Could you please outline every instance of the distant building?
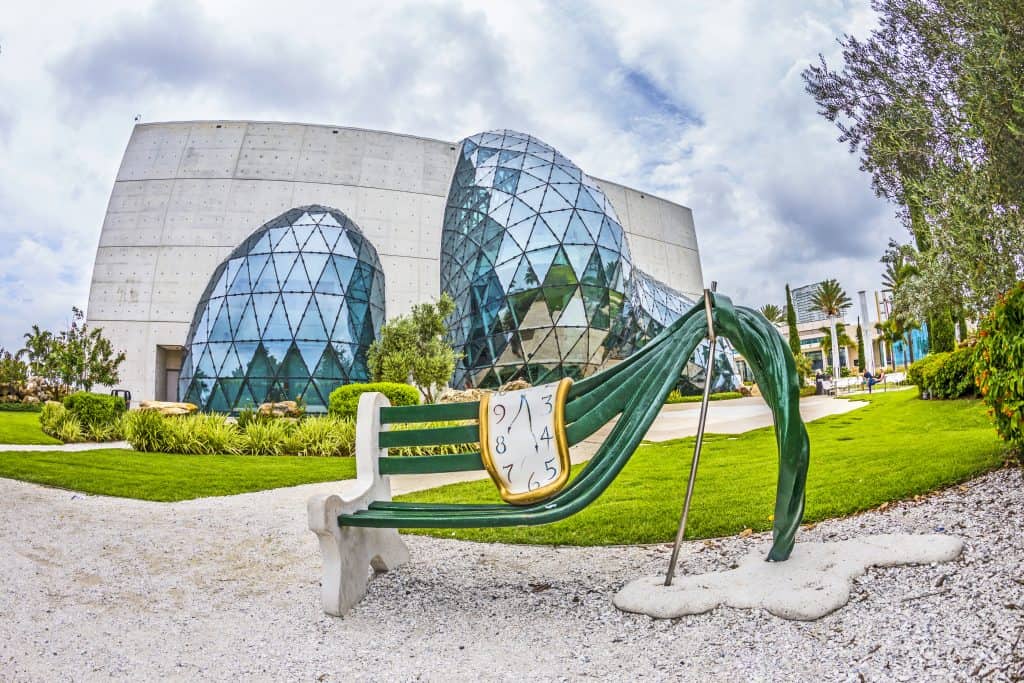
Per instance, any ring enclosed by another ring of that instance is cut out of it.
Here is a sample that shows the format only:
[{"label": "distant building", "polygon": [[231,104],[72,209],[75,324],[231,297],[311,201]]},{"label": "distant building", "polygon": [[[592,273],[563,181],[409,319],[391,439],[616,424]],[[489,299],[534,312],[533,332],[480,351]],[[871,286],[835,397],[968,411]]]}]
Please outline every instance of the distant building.
[{"label": "distant building", "polygon": [[[828,317],[816,307],[813,302],[813,298],[821,283],[819,282],[806,285],[796,288],[791,291],[793,302],[798,324],[808,323],[820,321],[827,321]],[[845,319],[841,315],[840,320]]]}]

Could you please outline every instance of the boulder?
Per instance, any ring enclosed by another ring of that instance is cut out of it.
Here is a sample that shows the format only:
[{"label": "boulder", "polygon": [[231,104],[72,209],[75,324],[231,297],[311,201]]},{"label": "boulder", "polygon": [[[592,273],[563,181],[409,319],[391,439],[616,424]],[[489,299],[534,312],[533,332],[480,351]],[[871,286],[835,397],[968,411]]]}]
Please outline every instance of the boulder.
[{"label": "boulder", "polygon": [[283,401],[281,402],[270,402],[261,404],[258,409],[258,414],[265,416],[276,417],[297,417],[301,416],[302,412],[296,401]]},{"label": "boulder", "polygon": [[508,382],[501,386],[499,390],[500,392],[515,391],[530,388],[533,386],[527,381],[522,379],[516,379]]},{"label": "boulder", "polygon": [[752,390],[754,385],[749,386],[745,385],[740,385],[739,391],[743,397],[748,397],[752,395]]},{"label": "boulder", "polygon": [[487,389],[470,389],[460,390],[448,388],[444,390],[438,398],[438,403],[454,403],[480,401],[486,395],[493,392]]},{"label": "boulder", "polygon": [[173,402],[149,400],[140,402],[138,410],[154,410],[165,416],[187,415],[195,412],[199,409],[195,404],[184,402]]}]

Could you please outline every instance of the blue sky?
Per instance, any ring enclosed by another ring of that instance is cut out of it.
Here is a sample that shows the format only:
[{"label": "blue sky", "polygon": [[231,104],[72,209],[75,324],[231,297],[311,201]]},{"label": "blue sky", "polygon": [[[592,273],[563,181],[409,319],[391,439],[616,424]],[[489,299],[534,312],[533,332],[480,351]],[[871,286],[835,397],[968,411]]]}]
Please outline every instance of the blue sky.
[{"label": "blue sky", "polygon": [[510,127],[534,134],[562,151],[590,174],[650,191],[693,208],[706,279],[718,279],[720,289],[746,305],[784,302],[783,288],[836,276],[850,293],[878,288],[881,253],[889,236],[907,240],[891,206],[871,195],[868,178],[805,93],[799,72],[821,52],[834,61],[839,52],[835,38],[846,31],[863,37],[875,22],[867,2],[565,2],[467,3],[447,2],[287,3],[245,2],[143,1],[52,4],[42,13],[35,3],[9,3],[0,16],[0,245],[0,346],[16,348],[29,325],[61,326],[75,304],[84,307],[105,206],[136,114],[146,121],[222,118],[300,121],[382,129],[453,140],[487,129]]}]

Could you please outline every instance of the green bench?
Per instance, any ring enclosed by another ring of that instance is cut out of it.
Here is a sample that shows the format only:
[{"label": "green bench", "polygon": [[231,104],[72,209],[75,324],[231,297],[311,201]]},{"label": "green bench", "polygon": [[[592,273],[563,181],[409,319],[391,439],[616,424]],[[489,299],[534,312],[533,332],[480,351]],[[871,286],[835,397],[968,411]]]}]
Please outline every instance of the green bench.
[{"label": "green bench", "polygon": [[[628,359],[571,385],[565,405],[565,433],[570,447],[581,442],[617,416],[618,422],[582,471],[551,498],[530,504],[442,504],[399,502],[391,500],[390,478],[394,476],[485,470],[480,453],[388,457],[388,447],[470,444],[479,441],[478,402],[392,407],[381,393],[362,394],[358,408],[356,445],[357,473],[355,496],[322,495],[311,498],[308,504],[309,526],[318,536],[323,559],[322,600],[325,612],[341,616],[366,594],[370,567],[381,573],[407,562],[409,552],[397,533],[399,528],[453,528],[533,525],[555,522],[582,510],[600,496],[626,464],[658,414],[686,364],[708,332],[703,303],[694,307]],[[747,361],[773,414],[780,458],[772,547],[767,559],[775,561],[788,559],[802,515],[809,446],[806,431],[799,415],[799,382],[792,355],[775,328],[755,310],[734,306],[727,297],[713,293],[713,323],[718,335],[727,337]],[[392,425],[455,420],[473,422],[462,426],[390,431]]]}]

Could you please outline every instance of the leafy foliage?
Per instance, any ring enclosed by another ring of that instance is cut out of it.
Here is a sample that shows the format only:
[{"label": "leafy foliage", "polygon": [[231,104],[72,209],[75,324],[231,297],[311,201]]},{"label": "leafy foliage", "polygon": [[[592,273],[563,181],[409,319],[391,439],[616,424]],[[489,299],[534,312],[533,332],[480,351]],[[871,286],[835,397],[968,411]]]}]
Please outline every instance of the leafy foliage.
[{"label": "leafy foliage", "polygon": [[793,304],[791,292],[788,282],[786,285],[786,318],[788,330],[789,344],[791,350],[794,356],[801,354],[801,349],[795,309]]},{"label": "leafy foliage", "polygon": [[155,411],[132,411],[124,418],[124,429],[127,440],[137,451],[195,455],[322,456],[350,456],[354,454],[355,426],[351,420],[330,416],[307,417],[299,421],[285,418],[253,417],[244,422],[232,423],[223,415],[195,414],[186,416],[166,417]]},{"label": "leafy foliage", "polygon": [[41,429],[44,433],[65,443],[72,443],[84,441],[81,421],[60,402],[47,401],[40,413],[39,420]]},{"label": "leafy foliage", "polygon": [[20,388],[24,384],[28,377],[28,368],[26,364],[20,360],[16,354],[12,354],[0,347],[0,385],[7,385]]},{"label": "leafy foliage", "polygon": [[771,323],[777,325],[785,322],[786,317],[784,311],[778,306],[774,304],[764,304],[759,310],[764,317]]},{"label": "leafy foliage", "polygon": [[412,383],[421,390],[429,403],[433,403],[436,392],[445,386],[452,376],[458,356],[445,339],[446,329],[444,321],[454,310],[454,300],[446,293],[435,303],[426,303],[413,306],[411,313],[388,321],[382,328],[379,338],[370,345],[367,358],[371,376],[375,382]]},{"label": "leafy foliage", "polygon": [[64,407],[77,417],[83,426],[102,427],[112,426],[126,410],[125,401],[120,397],[82,391],[68,395],[63,400]]},{"label": "leafy foliage", "polygon": [[420,402],[419,394],[415,388],[405,383],[391,382],[374,382],[372,383],[360,383],[344,385],[331,392],[329,399],[329,414],[342,418],[355,419],[360,395],[367,392],[379,392],[384,394],[393,406],[416,405]]},{"label": "leafy foliage", "polygon": [[89,391],[96,385],[115,385],[119,380],[118,369],[127,356],[122,352],[115,352],[109,340],[103,335],[102,328],[89,328],[84,321],[84,313],[76,307],[72,307],[72,320],[68,328],[56,334],[42,330],[35,324],[30,332],[25,334],[26,346],[17,353],[19,357],[27,358],[28,367],[32,375],[46,380],[61,387],[65,393],[76,387]]},{"label": "leafy foliage", "polygon": [[[822,351],[826,358],[831,357],[832,341],[831,333],[832,329],[828,326],[819,327],[819,330],[824,335],[821,342]],[[839,348],[846,348],[854,345],[854,340],[850,338],[845,325],[836,325],[836,335],[838,342]]]},{"label": "leafy foliage", "polygon": [[870,172],[875,192],[897,203],[921,255],[914,296],[932,326],[938,324],[937,346],[947,346],[946,317],[931,321],[933,311],[957,314],[963,308],[981,314],[1024,274],[1024,215],[1024,18],[1018,0],[875,0],[871,3],[879,18],[879,25],[865,40],[843,36],[843,68],[833,71],[823,58],[804,72],[807,89],[820,106],[820,113],[839,127],[841,140],[860,153],[862,169]]},{"label": "leafy foliage", "polygon": [[[683,395],[677,390],[673,390],[666,399],[665,404],[694,403],[699,403],[702,399],[702,395]],[[709,400],[714,401],[737,399],[743,397],[742,392],[733,391],[713,393],[709,396]]]},{"label": "leafy foliage", "polygon": [[836,279],[828,279],[821,282],[812,296],[812,304],[825,315],[831,317],[837,317],[852,306],[852,301]]},{"label": "leafy foliage", "polygon": [[1008,293],[1000,298],[979,327],[974,369],[976,381],[1000,436],[1019,451],[1024,450],[1024,282],[1020,282]]},{"label": "leafy foliage", "polygon": [[907,379],[917,386],[921,396],[926,392],[933,399],[954,399],[974,394],[975,386],[973,371],[974,361],[974,348],[966,348],[953,352],[944,352],[932,353],[908,367]]},{"label": "leafy foliage", "polygon": [[[409,446],[388,448],[388,456],[445,455],[480,451],[479,442],[468,442],[470,443],[420,446]],[[468,424],[466,421],[459,421],[437,421],[413,423],[403,423],[391,425],[393,430],[408,430],[429,429],[458,426]]]}]

